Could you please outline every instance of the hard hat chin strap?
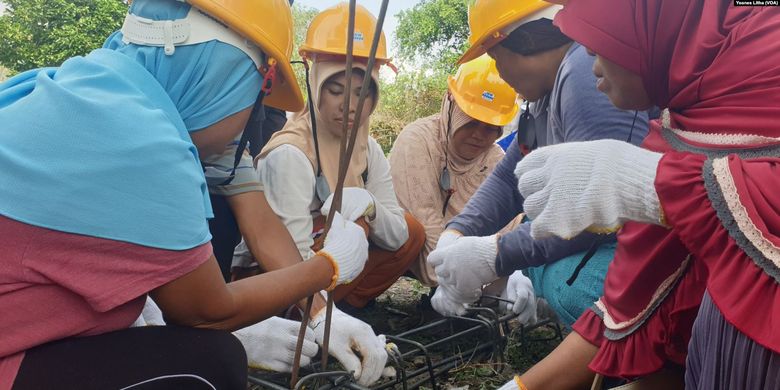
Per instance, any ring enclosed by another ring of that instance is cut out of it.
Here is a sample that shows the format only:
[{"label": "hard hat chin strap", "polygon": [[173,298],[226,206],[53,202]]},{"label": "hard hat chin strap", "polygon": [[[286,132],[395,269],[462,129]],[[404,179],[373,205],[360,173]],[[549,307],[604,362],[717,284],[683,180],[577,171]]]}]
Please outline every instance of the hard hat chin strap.
[{"label": "hard hat chin strap", "polygon": [[312,134],[314,145],[317,167],[316,166],[315,185],[315,194],[321,202],[325,202],[331,193],[329,185],[322,171],[320,157],[319,142],[317,132],[317,121],[309,75],[310,69],[308,62],[310,57],[304,56],[302,61],[291,61],[294,63],[303,64],[305,72],[306,87],[308,98],[307,98],[311,122]]},{"label": "hard hat chin strap", "polygon": [[264,77],[260,91],[251,112],[250,117],[242,133],[236,152],[234,159],[234,164],[230,174],[226,180],[218,185],[226,185],[232,182],[235,177],[236,170],[249,143],[255,143],[259,141],[258,136],[260,132],[255,130],[261,129],[265,118],[265,114],[263,102],[264,98],[270,94],[276,77],[276,60],[270,59],[268,65],[264,67]]}]

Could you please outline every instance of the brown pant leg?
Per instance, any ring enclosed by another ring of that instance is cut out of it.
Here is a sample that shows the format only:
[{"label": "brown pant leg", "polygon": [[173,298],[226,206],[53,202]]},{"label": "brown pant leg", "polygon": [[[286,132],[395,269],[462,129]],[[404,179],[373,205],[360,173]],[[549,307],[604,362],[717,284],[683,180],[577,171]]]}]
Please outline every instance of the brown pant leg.
[{"label": "brown pant leg", "polygon": [[408,226],[409,237],[402,247],[395,251],[388,251],[372,246],[369,251],[369,257],[364,269],[350,284],[338,286],[332,293],[335,301],[343,300],[350,305],[356,307],[363,307],[390,287],[409,268],[410,264],[416,260],[425,242],[425,232],[423,227],[410,213],[405,213],[405,219]]}]

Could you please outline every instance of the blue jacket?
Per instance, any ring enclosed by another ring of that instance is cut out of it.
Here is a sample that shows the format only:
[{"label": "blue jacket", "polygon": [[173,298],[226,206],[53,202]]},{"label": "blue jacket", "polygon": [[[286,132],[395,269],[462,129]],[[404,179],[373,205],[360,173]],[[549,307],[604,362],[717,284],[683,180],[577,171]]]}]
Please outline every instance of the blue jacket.
[{"label": "blue jacket", "polygon": [[[531,134],[535,135],[539,147],[565,142],[605,139],[628,140],[631,133],[631,142],[639,145],[646,135],[648,128],[648,116],[646,112],[625,111],[615,108],[607,97],[596,89],[596,79],[592,72],[594,57],[589,56],[583,46],[573,43],[562,61],[551,93],[529,106],[531,117],[526,133],[519,133],[508,149],[503,159],[466,205],[463,211],[449,222],[448,227],[459,231],[468,236],[484,236],[496,233],[512,219],[523,211],[523,199],[518,190],[514,169],[523,156],[518,145],[518,139],[529,139]],[[506,276],[516,270],[549,263],[587,249],[595,238],[594,234],[584,233],[570,240],[556,238],[533,240],[530,235],[530,224],[522,224],[514,230],[500,237],[496,269],[499,276]]]}]

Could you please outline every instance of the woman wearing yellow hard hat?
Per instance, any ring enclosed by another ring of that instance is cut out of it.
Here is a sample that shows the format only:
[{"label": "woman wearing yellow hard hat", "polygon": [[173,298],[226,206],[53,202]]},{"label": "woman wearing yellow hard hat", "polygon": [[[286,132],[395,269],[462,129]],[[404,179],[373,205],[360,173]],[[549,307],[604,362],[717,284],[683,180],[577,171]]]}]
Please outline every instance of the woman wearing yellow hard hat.
[{"label": "woman wearing yellow hard hat", "polygon": [[[344,111],[348,111],[348,128],[352,127],[363,77],[368,72],[372,80],[361,116],[355,146],[346,174],[342,212],[347,220],[357,220],[368,229],[362,240],[372,243],[366,268],[350,285],[337,288],[330,293],[341,308],[362,308],[395,282],[407,269],[425,241],[422,227],[399,206],[394,192],[388,163],[379,145],[369,134],[369,118],[376,106],[379,96],[378,67],[389,62],[384,35],[380,35],[376,57],[378,64],[370,70],[366,64],[377,23],[376,18],[362,6],[356,6],[353,42],[353,67],[351,71],[351,89],[347,90],[346,55],[349,11],[347,3],[340,3],[317,14],[308,28],[306,38],[300,49],[302,57],[311,63],[308,82],[311,87],[309,108],[295,114],[280,132],[274,135],[258,156],[257,171],[263,185],[268,203],[285,224],[298,249],[300,258],[309,259],[316,255],[316,236],[320,233],[332,199],[331,190],[336,188],[338,173]],[[375,335],[371,327],[339,310],[334,311],[329,350],[364,386],[373,383],[379,378],[387,358],[382,338]],[[319,343],[324,339],[324,300],[319,295],[315,300],[310,325]],[[246,263],[252,259],[245,246],[241,245],[236,250],[236,263]],[[344,107],[345,94],[351,94],[350,107]],[[295,286],[299,279],[291,276],[285,283]]]},{"label": "woman wearing yellow hard hat", "polygon": [[[361,228],[350,221],[335,221],[321,253],[305,263],[225,285],[212,252],[207,220],[212,216],[201,158],[220,153],[257,116],[263,103],[288,110],[302,109],[303,102],[289,64],[293,34],[289,4],[286,0],[241,1],[213,0],[134,0],[121,31],[110,36],[102,49],[66,61],[59,67],[26,71],[0,85],[0,165],[0,249],[0,331],[0,389],[105,388],[199,388],[246,389],[247,356],[241,343],[226,330],[239,330],[241,337],[266,346],[254,361],[272,364],[287,354],[277,335],[258,333],[254,325],[307,295],[348,282],[360,273],[369,252]],[[148,294],[153,295],[170,326],[128,328],[140,315]],[[291,333],[275,321],[275,332]],[[295,277],[299,283],[283,283]]]},{"label": "woman wearing yellow hard hat", "polygon": [[[596,89],[596,79],[591,71],[594,60],[583,47],[562,34],[551,22],[560,7],[540,0],[475,0],[469,5],[470,47],[460,61],[466,61],[486,53],[496,61],[496,67],[502,78],[531,104],[520,117],[517,138],[508,148],[506,155],[459,215],[450,220],[435,249],[428,258],[440,285],[432,299],[433,308],[443,313],[463,313],[463,307],[479,299],[481,286],[504,276],[509,276],[505,295],[514,303],[506,306],[520,315],[533,306],[535,295],[543,296],[549,286],[555,292],[550,303],[569,325],[601,294],[606,268],[615,254],[614,237],[583,233],[565,240],[558,238],[534,240],[530,234],[533,221],[521,225],[506,234],[496,234],[513,218],[524,211],[524,200],[517,189],[518,182],[513,170],[525,154],[538,147],[567,142],[609,138],[640,144],[648,130],[647,112],[621,111]],[[533,384],[539,388],[557,388],[553,381],[582,380],[592,375],[583,364],[583,375],[537,377]]]},{"label": "woman wearing yellow hard hat", "polygon": [[426,243],[410,270],[421,283],[430,287],[437,286],[436,276],[426,261],[428,253],[434,249],[447,221],[459,214],[480,185],[493,170],[505,153],[494,143],[502,133],[502,126],[507,125],[518,113],[517,93],[499,77],[493,60],[484,55],[460,66],[456,74],[448,78],[448,91],[445,95],[440,112],[411,123],[402,130],[395,142],[389,157],[394,186],[401,206],[422,223],[426,232]]}]

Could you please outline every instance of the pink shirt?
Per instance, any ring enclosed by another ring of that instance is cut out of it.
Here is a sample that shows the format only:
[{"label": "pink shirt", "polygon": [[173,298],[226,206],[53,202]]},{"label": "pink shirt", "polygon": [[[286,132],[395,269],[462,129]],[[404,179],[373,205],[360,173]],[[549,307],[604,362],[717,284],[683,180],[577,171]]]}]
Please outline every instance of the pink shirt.
[{"label": "pink shirt", "polygon": [[10,390],[26,350],[44,343],[69,337],[95,335],[129,327],[140,314],[147,292],[192,271],[206,261],[213,254],[210,242],[186,251],[163,250],[116,241],[56,231],[25,224],[0,215],[0,314],[0,390]]}]

